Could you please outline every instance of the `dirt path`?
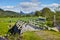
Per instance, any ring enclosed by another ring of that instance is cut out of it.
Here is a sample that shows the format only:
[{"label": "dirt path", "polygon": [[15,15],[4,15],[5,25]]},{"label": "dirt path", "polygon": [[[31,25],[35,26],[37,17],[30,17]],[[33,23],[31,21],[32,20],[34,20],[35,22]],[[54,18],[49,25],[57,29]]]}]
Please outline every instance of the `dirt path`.
[{"label": "dirt path", "polygon": [[56,32],[52,33],[54,32],[44,31],[37,31],[39,32],[34,32],[44,40],[60,40],[60,34],[54,33]]}]

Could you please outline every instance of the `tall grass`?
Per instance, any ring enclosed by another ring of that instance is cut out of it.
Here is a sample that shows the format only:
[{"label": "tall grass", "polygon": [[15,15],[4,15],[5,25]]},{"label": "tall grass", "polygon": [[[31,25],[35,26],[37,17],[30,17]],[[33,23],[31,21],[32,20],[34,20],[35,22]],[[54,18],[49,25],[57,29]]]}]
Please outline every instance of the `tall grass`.
[{"label": "tall grass", "polygon": [[22,40],[43,40],[33,32],[26,32],[22,34]]}]

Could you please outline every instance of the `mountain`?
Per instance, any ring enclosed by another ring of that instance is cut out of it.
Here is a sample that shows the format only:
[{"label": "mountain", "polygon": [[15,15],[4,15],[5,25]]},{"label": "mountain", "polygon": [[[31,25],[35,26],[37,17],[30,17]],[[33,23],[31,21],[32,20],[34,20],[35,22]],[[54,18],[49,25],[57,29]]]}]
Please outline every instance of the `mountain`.
[{"label": "mountain", "polygon": [[25,13],[23,11],[20,11],[20,14],[24,15],[22,14],[31,14],[31,15],[35,14],[35,12]]},{"label": "mountain", "polygon": [[34,12],[29,13],[32,14],[32,15],[36,13]]},{"label": "mountain", "polygon": [[19,13],[11,11],[5,11],[2,9],[0,9],[0,17],[19,17],[21,15]]},{"label": "mountain", "polygon": [[20,11],[20,13],[21,15],[26,14],[22,11]]}]

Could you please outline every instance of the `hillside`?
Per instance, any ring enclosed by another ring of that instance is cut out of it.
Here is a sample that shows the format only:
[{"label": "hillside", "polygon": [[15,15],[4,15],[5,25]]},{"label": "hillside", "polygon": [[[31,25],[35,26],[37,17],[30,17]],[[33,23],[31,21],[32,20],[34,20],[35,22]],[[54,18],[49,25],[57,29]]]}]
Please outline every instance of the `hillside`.
[{"label": "hillside", "polygon": [[5,11],[1,9],[0,10],[0,17],[19,17],[21,15],[19,13],[11,11]]}]

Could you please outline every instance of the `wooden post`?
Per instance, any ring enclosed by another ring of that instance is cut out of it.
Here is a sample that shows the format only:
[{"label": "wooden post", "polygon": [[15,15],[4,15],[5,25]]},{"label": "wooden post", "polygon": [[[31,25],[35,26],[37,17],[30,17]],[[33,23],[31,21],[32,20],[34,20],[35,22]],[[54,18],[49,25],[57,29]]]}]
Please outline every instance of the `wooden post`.
[{"label": "wooden post", "polygon": [[55,28],[57,26],[56,21],[56,14],[54,14],[54,17],[53,24]]}]

